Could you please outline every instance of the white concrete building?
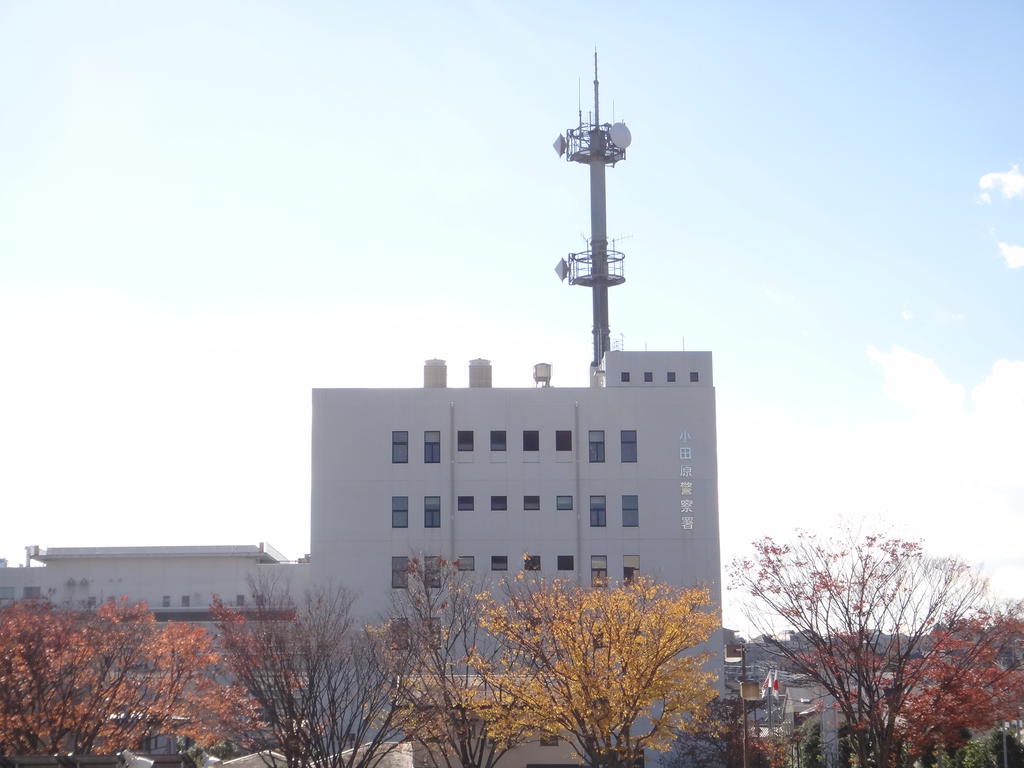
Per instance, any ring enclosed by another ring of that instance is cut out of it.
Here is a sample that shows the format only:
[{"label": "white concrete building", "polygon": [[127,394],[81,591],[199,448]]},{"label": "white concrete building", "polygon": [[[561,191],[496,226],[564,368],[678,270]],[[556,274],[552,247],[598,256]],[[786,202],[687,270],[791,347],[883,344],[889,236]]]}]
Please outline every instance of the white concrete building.
[{"label": "white concrete building", "polygon": [[423,389],[319,389],[313,391],[312,502],[312,578],[315,583],[340,583],[356,592],[366,613],[386,613],[392,589],[402,587],[407,556],[456,558],[464,569],[501,572],[527,568],[551,577],[568,577],[587,585],[639,571],[680,586],[707,585],[720,604],[715,400],[710,352],[611,352],[605,355],[605,385],[588,388],[491,388],[488,361],[471,362],[469,388],[446,388],[442,361],[427,361]]},{"label": "white concrete building", "polygon": [[250,604],[253,598],[250,584],[272,573],[274,579],[293,584],[293,588],[304,589],[307,583],[308,566],[289,562],[268,543],[254,545],[178,546],[27,548],[27,557],[46,567],[0,568],[0,605],[19,599],[45,599],[57,605],[75,609],[89,609],[109,599],[125,597],[132,602],[145,601],[159,620],[208,621],[212,597],[217,594],[227,605],[240,606]]}]

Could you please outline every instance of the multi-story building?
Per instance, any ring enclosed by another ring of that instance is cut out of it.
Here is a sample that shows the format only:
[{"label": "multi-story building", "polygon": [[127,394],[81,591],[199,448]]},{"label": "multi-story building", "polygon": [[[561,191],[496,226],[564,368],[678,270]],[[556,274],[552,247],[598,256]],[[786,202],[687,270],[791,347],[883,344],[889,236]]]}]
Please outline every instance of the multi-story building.
[{"label": "multi-story building", "polygon": [[593,585],[643,572],[675,585],[708,585],[716,602],[720,602],[715,403],[710,352],[610,352],[605,355],[604,385],[587,388],[491,388],[489,361],[471,361],[469,388],[447,388],[443,361],[427,361],[422,389],[318,389],[313,392],[312,539],[311,577],[314,583],[340,583],[356,592],[366,612],[386,612],[390,590],[403,586],[407,557],[455,559],[464,570],[507,572],[525,569]]}]

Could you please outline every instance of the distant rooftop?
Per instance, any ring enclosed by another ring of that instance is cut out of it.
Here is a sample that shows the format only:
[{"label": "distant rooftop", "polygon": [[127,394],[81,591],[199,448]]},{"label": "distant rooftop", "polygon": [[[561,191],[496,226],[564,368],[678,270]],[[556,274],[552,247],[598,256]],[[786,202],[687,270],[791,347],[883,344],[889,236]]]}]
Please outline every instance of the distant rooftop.
[{"label": "distant rooftop", "polygon": [[100,547],[53,547],[45,549],[34,548],[30,553],[32,559],[45,563],[50,561],[78,559],[132,559],[156,557],[166,558],[227,557],[254,559],[261,563],[275,563],[288,562],[286,557],[269,544],[261,542],[257,545],[162,546]]}]

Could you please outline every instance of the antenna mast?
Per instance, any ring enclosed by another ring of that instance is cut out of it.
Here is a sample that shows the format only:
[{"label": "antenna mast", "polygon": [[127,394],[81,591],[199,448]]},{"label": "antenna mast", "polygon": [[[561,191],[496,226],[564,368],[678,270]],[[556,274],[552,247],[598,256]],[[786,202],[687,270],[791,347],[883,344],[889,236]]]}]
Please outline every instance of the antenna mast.
[{"label": "antenna mast", "polygon": [[605,171],[607,165],[614,166],[619,161],[625,159],[625,151],[631,142],[630,132],[624,123],[600,124],[597,53],[595,49],[594,58],[594,99],[593,122],[583,122],[581,109],[578,127],[569,129],[555,141],[554,147],[560,156],[565,155],[567,160],[589,166],[590,187],[591,236],[588,250],[577,253],[571,253],[556,266],[556,273],[563,281],[568,275],[570,284],[586,286],[592,288],[594,357],[591,363],[592,375],[602,369],[604,355],[610,348],[610,329],[608,317],[608,288],[623,283],[623,253],[608,248]]}]

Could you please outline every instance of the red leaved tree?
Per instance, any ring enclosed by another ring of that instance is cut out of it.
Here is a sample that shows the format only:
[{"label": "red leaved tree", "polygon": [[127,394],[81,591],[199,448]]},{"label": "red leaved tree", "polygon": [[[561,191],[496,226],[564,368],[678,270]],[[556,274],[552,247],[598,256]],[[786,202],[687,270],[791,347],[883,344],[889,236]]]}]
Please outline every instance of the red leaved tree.
[{"label": "red leaved tree", "polygon": [[217,681],[219,662],[209,634],[201,627],[175,623],[159,626],[145,604],[109,601],[93,611],[66,611],[43,602],[22,602],[0,609],[0,750],[9,754],[93,753],[139,747],[146,738],[159,734],[184,736],[208,745],[222,738],[237,720],[246,717],[245,700]]},{"label": "red leaved tree", "polygon": [[[994,621],[985,581],[958,559],[927,557],[920,542],[844,529],[831,539],[801,532],[793,543],[781,544],[768,537],[754,543],[756,555],[731,563],[732,586],[749,594],[747,617],[787,666],[812,678],[833,696],[849,728],[859,767],[888,768],[897,763],[910,735],[909,717],[915,718],[914,726],[934,735],[949,734],[954,727],[970,725],[973,715],[962,705],[929,711],[928,696],[934,703],[943,696],[966,696],[966,689],[953,690],[957,673],[997,685],[1002,676],[991,663],[1004,643],[1008,625]],[[795,629],[793,640],[777,640],[780,629]],[[1020,609],[1012,609],[1007,618],[1016,622]],[[994,710],[978,710],[986,718]]]},{"label": "red leaved tree", "polygon": [[1020,706],[1024,701],[1024,670],[1022,664],[1024,625],[1022,607],[1018,603],[992,612],[982,610],[954,626],[938,628],[932,635],[930,652],[920,660],[919,683],[908,695],[900,726],[901,735],[911,754],[919,755],[933,753],[938,747],[955,748],[967,743],[971,731],[983,731],[1004,720],[1016,720]]}]

